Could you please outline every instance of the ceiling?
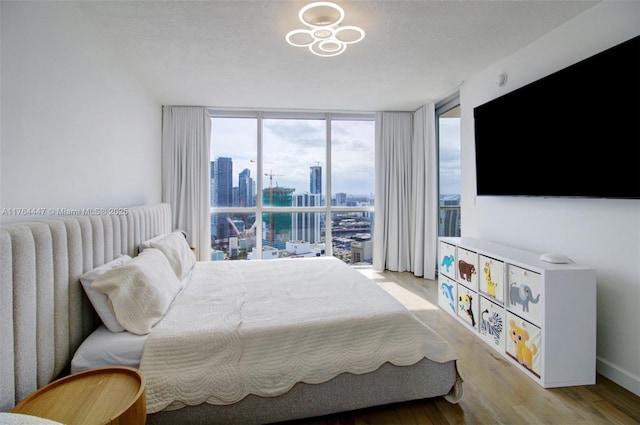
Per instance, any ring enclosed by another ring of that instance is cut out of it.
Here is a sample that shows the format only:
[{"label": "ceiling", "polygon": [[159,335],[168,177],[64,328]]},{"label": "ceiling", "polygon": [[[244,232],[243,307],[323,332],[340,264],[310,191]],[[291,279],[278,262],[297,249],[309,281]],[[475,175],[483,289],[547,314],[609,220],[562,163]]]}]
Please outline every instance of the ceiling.
[{"label": "ceiling", "polygon": [[209,106],[223,108],[241,108],[351,111],[414,110],[431,100],[439,100],[471,76],[518,50],[597,3],[583,0],[543,1],[484,1],[380,0],[336,1],[345,11],[344,25],[355,25],[364,29],[366,36],[362,42],[348,46],[344,54],[334,57],[317,57],[304,48],[294,47],[285,42],[285,35],[291,30],[305,28],[298,18],[298,10],[312,1],[278,0],[141,1],[137,0],[101,1],[84,0],[77,3],[80,11],[162,104]]}]

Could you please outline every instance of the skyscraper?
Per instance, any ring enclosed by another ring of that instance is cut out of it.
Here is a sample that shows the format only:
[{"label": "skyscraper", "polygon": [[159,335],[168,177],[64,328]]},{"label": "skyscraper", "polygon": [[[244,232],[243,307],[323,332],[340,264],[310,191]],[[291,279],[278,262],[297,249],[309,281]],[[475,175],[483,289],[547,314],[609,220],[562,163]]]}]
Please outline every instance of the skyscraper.
[{"label": "skyscraper", "polygon": [[[232,158],[219,157],[211,163],[211,205],[215,207],[229,207],[233,206],[233,199]],[[214,214],[212,221],[212,238],[218,240],[224,240],[229,238],[229,229],[226,218],[228,214]]]},{"label": "skyscraper", "polygon": [[[263,224],[264,228],[263,237],[263,244],[269,246],[280,249],[285,249],[287,241],[291,240],[292,217],[291,213],[263,213]],[[291,206],[293,189],[281,187],[272,187],[263,189],[263,201],[265,206]]]},{"label": "skyscraper", "polygon": [[[317,213],[292,213],[292,241],[305,241],[313,244],[321,242],[321,214]],[[292,202],[294,207],[313,207],[320,206],[320,194],[300,193],[293,194]]]},{"label": "skyscraper", "polygon": [[212,206],[219,207],[228,207],[232,206],[233,195],[232,192],[232,185],[233,181],[232,176],[232,158],[219,157],[211,163],[212,197]]},{"label": "skyscraper", "polygon": [[322,168],[319,166],[310,166],[310,188],[309,190],[311,194],[322,194]]},{"label": "skyscraper", "polygon": [[239,175],[239,193],[238,206],[243,207],[251,207],[256,205],[254,200],[255,196],[254,192],[255,190],[255,185],[250,175],[250,169],[244,169]]},{"label": "skyscraper", "polygon": [[[312,243],[320,243],[321,214],[313,213],[294,213],[292,218],[293,226],[293,240],[297,240],[306,241]],[[294,194],[293,206],[303,206],[314,207],[321,206],[322,202],[322,167],[318,165],[310,167],[310,185],[309,193]]]}]

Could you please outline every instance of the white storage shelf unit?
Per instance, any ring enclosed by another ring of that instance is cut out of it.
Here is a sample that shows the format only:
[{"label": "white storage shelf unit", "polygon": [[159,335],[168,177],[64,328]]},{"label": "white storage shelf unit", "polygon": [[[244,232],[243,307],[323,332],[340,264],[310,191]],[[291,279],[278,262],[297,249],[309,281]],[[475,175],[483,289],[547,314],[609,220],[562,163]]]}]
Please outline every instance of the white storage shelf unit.
[{"label": "white storage shelf unit", "polygon": [[541,261],[538,254],[479,239],[442,237],[439,241],[439,261],[438,266],[439,306],[460,321],[508,360],[545,388],[594,384],[596,379],[596,271],[573,263],[555,264]]}]

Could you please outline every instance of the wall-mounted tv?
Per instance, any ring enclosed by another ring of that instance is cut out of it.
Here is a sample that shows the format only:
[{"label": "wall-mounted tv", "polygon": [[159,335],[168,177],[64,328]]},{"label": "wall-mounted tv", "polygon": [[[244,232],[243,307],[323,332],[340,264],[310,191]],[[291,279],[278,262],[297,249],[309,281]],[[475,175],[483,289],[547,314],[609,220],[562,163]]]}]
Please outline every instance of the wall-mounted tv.
[{"label": "wall-mounted tv", "polygon": [[500,97],[474,108],[474,114],[477,196],[500,196],[582,197],[640,199],[640,35]]}]

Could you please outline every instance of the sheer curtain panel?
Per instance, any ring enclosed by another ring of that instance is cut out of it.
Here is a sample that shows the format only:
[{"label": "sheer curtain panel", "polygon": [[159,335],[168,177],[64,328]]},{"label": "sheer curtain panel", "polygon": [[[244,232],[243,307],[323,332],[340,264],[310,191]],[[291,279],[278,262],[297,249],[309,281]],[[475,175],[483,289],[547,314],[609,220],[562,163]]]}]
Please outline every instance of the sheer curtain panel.
[{"label": "sheer curtain panel", "polygon": [[437,239],[437,168],[435,133],[435,110],[433,104],[428,104],[414,112],[381,112],[376,115],[376,164],[374,238],[373,266],[374,270],[411,271],[416,275],[431,279],[435,279],[435,270]]},{"label": "sheer curtain panel", "polygon": [[162,152],[162,199],[171,205],[174,228],[186,231],[190,245],[196,249],[196,257],[200,260],[210,259],[210,197],[209,186],[210,172],[209,161],[211,124],[207,108],[197,107],[163,106]]}]

